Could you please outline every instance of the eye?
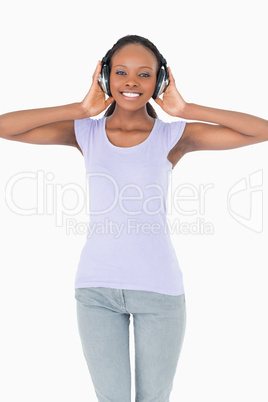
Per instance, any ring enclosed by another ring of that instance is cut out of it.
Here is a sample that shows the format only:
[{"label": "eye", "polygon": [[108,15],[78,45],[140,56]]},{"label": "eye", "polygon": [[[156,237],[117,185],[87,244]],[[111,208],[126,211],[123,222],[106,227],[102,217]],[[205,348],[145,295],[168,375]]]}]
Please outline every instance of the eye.
[{"label": "eye", "polygon": [[[121,73],[125,74],[125,72],[121,70],[117,71],[116,72],[117,75],[123,75]],[[145,74],[145,77],[149,77],[151,76],[147,73],[142,73],[139,75],[143,76],[142,75],[144,76]]]},{"label": "eye", "polygon": [[148,77],[149,77],[151,76],[147,73],[142,73],[140,74],[144,74]]},{"label": "eye", "polygon": [[124,73],[124,71],[116,71],[116,74],[120,75],[122,75],[118,73]]}]

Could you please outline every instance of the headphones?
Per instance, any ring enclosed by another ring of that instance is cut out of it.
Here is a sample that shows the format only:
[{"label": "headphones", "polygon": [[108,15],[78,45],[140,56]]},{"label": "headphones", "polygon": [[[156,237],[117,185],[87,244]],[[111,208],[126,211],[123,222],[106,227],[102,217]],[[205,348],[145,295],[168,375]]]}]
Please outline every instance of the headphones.
[{"label": "headphones", "polygon": [[[161,58],[161,67],[158,73],[157,78],[155,89],[152,98],[155,99],[163,93],[167,88],[169,84],[169,75],[167,67],[167,63],[164,57],[160,54]],[[112,96],[110,89],[110,71],[109,67],[107,63],[108,56],[111,49],[110,49],[103,58],[101,63],[102,63],[101,73],[100,74],[98,80],[98,82],[101,88],[108,96]]]}]

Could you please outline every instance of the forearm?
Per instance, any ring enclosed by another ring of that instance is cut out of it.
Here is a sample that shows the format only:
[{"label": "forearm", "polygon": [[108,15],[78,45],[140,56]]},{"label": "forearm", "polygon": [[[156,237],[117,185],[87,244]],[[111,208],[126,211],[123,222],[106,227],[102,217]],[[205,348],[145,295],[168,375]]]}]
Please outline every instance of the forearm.
[{"label": "forearm", "polygon": [[83,118],[83,110],[80,103],[73,103],[66,105],[53,107],[34,109],[11,112],[1,115],[0,116],[0,138],[3,134],[3,136],[20,134],[37,127],[50,123],[59,121],[80,119]]},{"label": "forearm", "polygon": [[264,119],[251,115],[239,112],[225,110],[208,107],[195,104],[191,103],[187,103],[184,110],[182,115],[178,116],[186,119],[208,122],[218,124],[232,129],[246,135],[253,136],[261,136],[268,139],[268,121]]}]

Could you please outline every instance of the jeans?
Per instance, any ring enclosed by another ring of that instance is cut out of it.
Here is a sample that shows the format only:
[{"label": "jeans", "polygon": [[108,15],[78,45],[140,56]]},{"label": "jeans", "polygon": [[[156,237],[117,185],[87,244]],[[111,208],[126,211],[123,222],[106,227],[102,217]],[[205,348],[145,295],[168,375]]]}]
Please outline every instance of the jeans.
[{"label": "jeans", "polygon": [[77,302],[77,317],[79,334],[81,339],[83,353],[85,357],[94,388],[99,402],[131,402],[131,376],[129,342],[129,335],[130,313],[133,317],[135,356],[135,402],[168,402],[171,392],[184,337],[186,324],[186,314],[185,295],[173,296],[148,291],[130,290],[99,287],[75,288],[75,298]]}]

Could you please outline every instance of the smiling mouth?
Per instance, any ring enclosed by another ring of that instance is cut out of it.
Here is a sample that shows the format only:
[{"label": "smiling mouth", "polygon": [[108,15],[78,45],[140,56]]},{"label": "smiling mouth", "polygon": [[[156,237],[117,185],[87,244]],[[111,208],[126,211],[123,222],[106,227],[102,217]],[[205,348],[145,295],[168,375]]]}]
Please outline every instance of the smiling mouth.
[{"label": "smiling mouth", "polygon": [[142,95],[141,93],[131,92],[120,92],[124,98],[129,99],[135,99]]}]

